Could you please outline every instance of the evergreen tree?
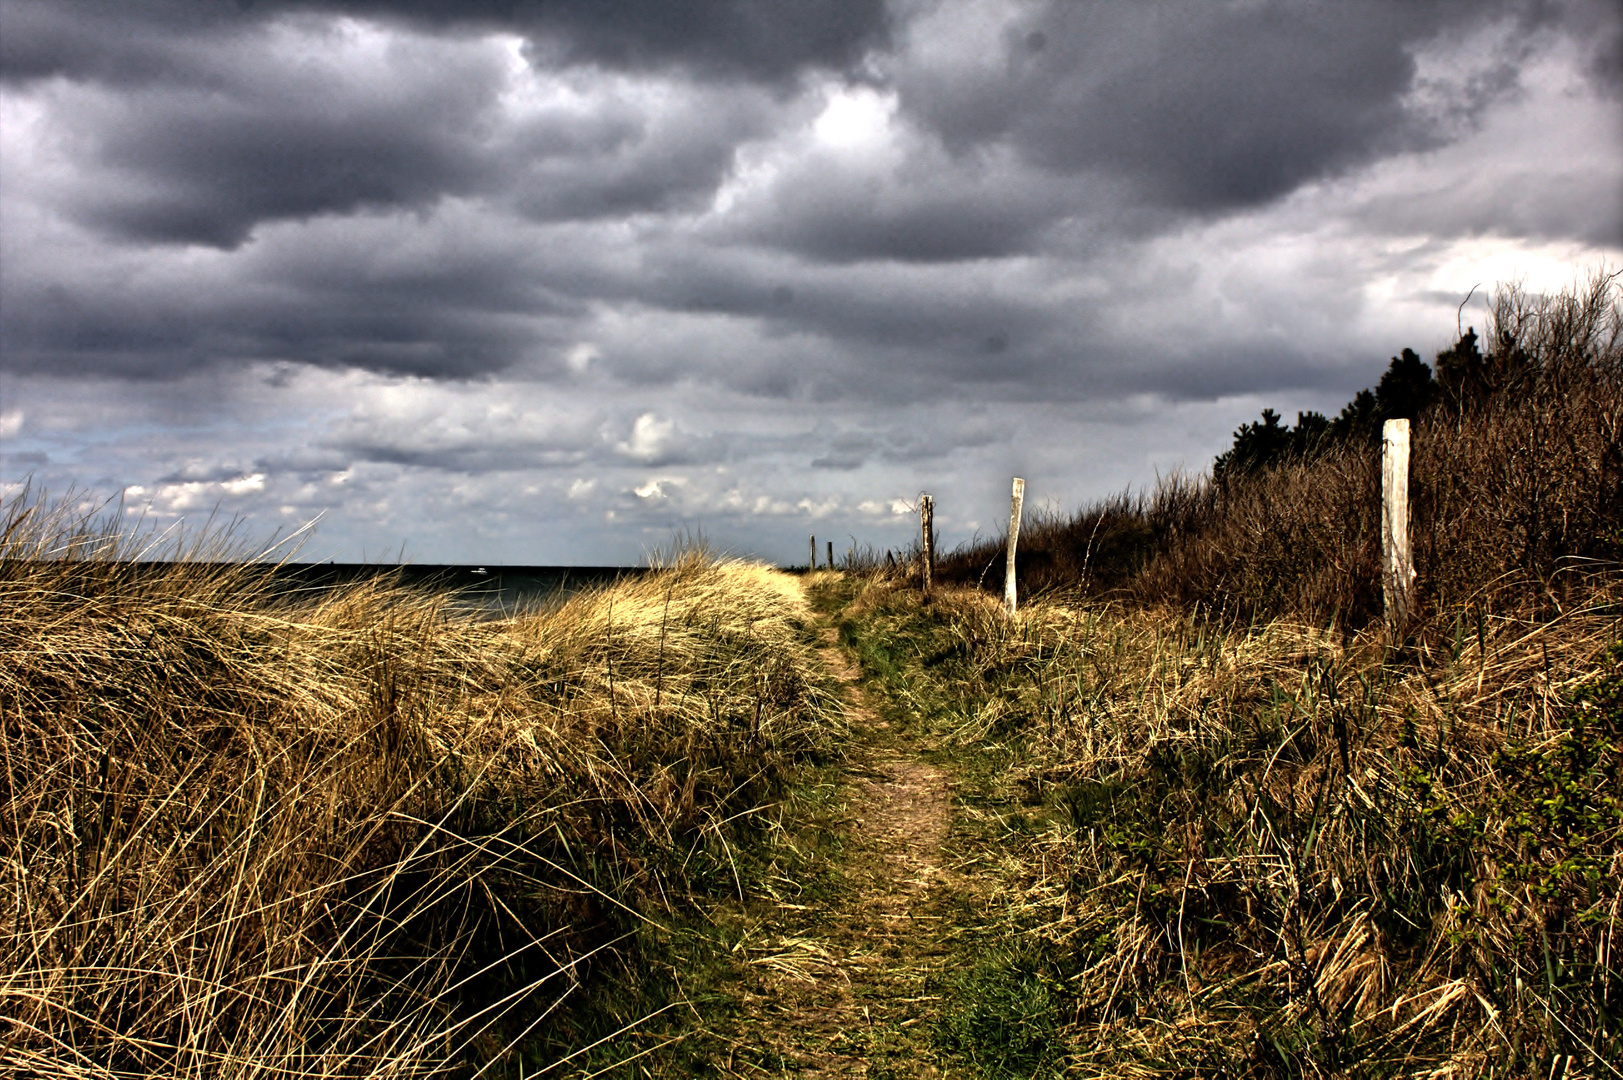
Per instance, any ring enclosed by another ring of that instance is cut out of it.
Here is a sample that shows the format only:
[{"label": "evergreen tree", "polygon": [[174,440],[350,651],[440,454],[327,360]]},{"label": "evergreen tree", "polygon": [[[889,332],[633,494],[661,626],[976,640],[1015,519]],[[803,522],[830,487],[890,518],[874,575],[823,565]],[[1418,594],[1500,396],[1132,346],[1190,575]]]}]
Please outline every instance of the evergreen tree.
[{"label": "evergreen tree", "polygon": [[1365,389],[1359,391],[1331,424],[1330,439],[1335,442],[1362,441],[1372,441],[1379,436],[1382,424],[1375,395],[1371,390]]},{"label": "evergreen tree", "polygon": [[1455,406],[1476,403],[1486,397],[1489,385],[1486,361],[1478,346],[1478,338],[1471,326],[1454,346],[1436,356],[1436,375],[1440,390],[1445,399]]},{"label": "evergreen tree", "polygon": [[1430,404],[1437,392],[1437,386],[1430,369],[1412,349],[1404,348],[1400,357],[1394,357],[1375,390],[1376,405],[1381,421],[1396,419],[1413,419]]},{"label": "evergreen tree", "polygon": [[1235,433],[1232,448],[1218,459],[1213,474],[1220,479],[1225,476],[1256,471],[1280,457],[1290,444],[1290,429],[1280,424],[1280,416],[1270,408],[1264,408],[1260,421],[1242,425]]},{"label": "evergreen tree", "polygon": [[1263,409],[1260,421],[1243,425],[1234,434],[1234,443],[1231,449],[1217,459],[1213,474],[1218,478],[1256,471],[1288,460],[1304,460],[1316,454],[1325,444],[1332,423],[1321,414],[1313,411],[1298,413],[1295,428],[1282,424],[1279,416],[1272,408]]},{"label": "evergreen tree", "polygon": [[1323,446],[1331,427],[1331,421],[1322,414],[1316,411],[1298,412],[1296,425],[1292,433],[1293,454],[1297,457],[1305,459],[1315,455]]},{"label": "evergreen tree", "polygon": [[1235,432],[1232,447],[1216,459],[1212,476],[1220,481],[1291,460],[1306,460],[1342,443],[1374,443],[1379,441],[1386,419],[1414,419],[1442,394],[1480,374],[1488,393],[1493,374],[1492,363],[1481,358],[1473,330],[1451,349],[1439,356],[1439,367],[1448,381],[1440,388],[1429,366],[1410,348],[1393,358],[1374,390],[1360,390],[1333,421],[1316,412],[1299,412],[1295,428],[1283,425],[1278,414],[1270,408],[1263,410],[1260,421],[1243,425]]}]

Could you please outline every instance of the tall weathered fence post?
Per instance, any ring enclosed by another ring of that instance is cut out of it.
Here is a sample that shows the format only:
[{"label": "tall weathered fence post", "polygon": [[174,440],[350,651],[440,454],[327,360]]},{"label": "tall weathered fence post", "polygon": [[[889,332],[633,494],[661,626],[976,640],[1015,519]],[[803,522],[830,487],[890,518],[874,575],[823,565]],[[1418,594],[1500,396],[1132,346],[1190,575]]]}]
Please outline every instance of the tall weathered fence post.
[{"label": "tall weathered fence post", "polygon": [[1410,421],[1406,419],[1386,420],[1383,430],[1381,533],[1384,607],[1388,624],[1400,625],[1406,621],[1410,613],[1411,587],[1416,575],[1411,563],[1408,502],[1408,485],[1410,454]]},{"label": "tall weathered fence post", "polygon": [[922,494],[920,500],[922,575],[922,593],[926,598],[930,595],[932,583],[933,559],[933,497],[928,494]]},{"label": "tall weathered fence post", "polygon": [[1008,533],[1005,587],[1005,597],[1008,614],[1012,617],[1017,611],[1016,549],[1021,519],[1025,483],[1024,478],[1013,478],[1011,515]]},{"label": "tall weathered fence post", "polygon": [[810,548],[808,570],[815,571],[816,567],[816,549],[815,534],[810,535]]}]

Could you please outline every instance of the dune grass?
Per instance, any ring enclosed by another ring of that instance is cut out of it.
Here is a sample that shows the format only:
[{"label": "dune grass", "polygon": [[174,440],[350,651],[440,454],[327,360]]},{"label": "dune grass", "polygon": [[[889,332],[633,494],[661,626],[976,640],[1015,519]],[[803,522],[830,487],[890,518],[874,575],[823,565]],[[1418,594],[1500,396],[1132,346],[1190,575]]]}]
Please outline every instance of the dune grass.
[{"label": "dune grass", "polygon": [[[818,617],[793,579],[760,566],[676,551],[647,576],[499,620],[392,580],[300,593],[217,543],[126,536],[72,501],[14,498],[0,514],[0,1069],[66,1077],[659,1075],[792,1067],[742,1001],[791,910],[814,937],[872,900],[841,877],[842,835],[864,810],[837,763],[851,734],[814,657],[813,618],[836,619],[888,713],[887,749],[928,755],[956,788],[955,895],[933,897],[931,958],[931,971],[887,971],[883,986],[922,986],[934,1060],[967,1076],[1621,1076],[1623,855],[1623,310],[1615,274],[1543,300],[1502,291],[1490,335],[1495,394],[1443,402],[1417,418],[1413,481],[1418,603],[1408,625],[1383,625],[1377,603],[1377,455],[1351,443],[1219,481],[1180,478],[1023,532],[1021,616],[1003,614],[998,544],[953,553],[925,602],[902,564],[854,550],[844,572],[809,576]],[[912,1026],[887,1068],[922,1062]]]},{"label": "dune grass", "polygon": [[145,549],[86,508],[26,496],[4,506],[0,535],[0,1070],[49,1076],[395,1076],[509,1074],[522,1056],[531,1074],[639,1015],[607,1014],[593,1004],[648,965],[652,929],[709,893],[739,889],[734,849],[748,840],[794,759],[833,751],[841,733],[841,715],[813,677],[802,596],[791,580],[762,566],[678,552],[647,576],[576,596],[551,609],[493,621],[461,614],[448,596],[409,590],[389,578],[323,593],[288,593],[260,565],[222,562],[208,543]]}]

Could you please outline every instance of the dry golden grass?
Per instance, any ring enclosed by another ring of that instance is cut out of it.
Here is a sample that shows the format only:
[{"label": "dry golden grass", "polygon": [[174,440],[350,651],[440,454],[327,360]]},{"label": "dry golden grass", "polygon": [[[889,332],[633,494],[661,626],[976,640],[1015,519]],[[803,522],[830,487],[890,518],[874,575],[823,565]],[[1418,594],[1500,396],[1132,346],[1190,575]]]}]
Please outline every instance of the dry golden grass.
[{"label": "dry golden grass", "polygon": [[167,565],[132,563],[141,548],[80,509],[25,496],[5,506],[0,527],[0,1070],[66,1077],[422,1076],[490,1061],[612,971],[633,968],[638,931],[700,888],[731,886],[730,853],[793,756],[835,744],[841,716],[813,681],[800,590],[774,570],[686,553],[651,574],[522,617],[481,622],[436,596],[383,580],[317,595],[279,590],[264,566],[222,564],[208,545],[169,544]]},{"label": "dry golden grass", "polygon": [[1036,1018],[1041,1000],[1064,1002],[1070,1067],[1087,1074],[1623,1076],[1623,967],[1616,950],[1623,868],[1623,610],[1623,275],[1602,269],[1562,294],[1534,298],[1511,286],[1495,296],[1483,386],[1442,396],[1416,419],[1410,495],[1418,603],[1407,626],[1383,626],[1379,585],[1379,449],[1356,438],[1223,481],[1175,476],[1147,495],[1115,497],[1067,519],[1039,519],[1021,533],[1021,587],[1031,594],[1015,621],[975,586],[1002,587],[1000,544],[964,549],[944,558],[936,580],[962,584],[924,607],[888,564],[866,560],[867,592],[846,611],[897,702],[958,742],[988,797],[976,814],[993,837],[987,858],[1006,871],[1006,891],[984,912],[1018,942],[1009,972],[982,980]]}]

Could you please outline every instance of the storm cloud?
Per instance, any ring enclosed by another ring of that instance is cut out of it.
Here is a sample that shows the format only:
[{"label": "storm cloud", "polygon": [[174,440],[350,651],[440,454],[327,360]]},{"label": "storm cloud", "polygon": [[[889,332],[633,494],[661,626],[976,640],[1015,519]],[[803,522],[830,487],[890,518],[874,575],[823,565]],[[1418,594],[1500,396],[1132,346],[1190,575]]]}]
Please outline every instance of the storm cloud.
[{"label": "storm cloud", "polygon": [[7,78],[90,77],[123,82],[162,80],[189,73],[195,46],[221,42],[249,26],[293,15],[349,16],[465,35],[496,31],[523,34],[551,63],[591,63],[631,69],[678,67],[702,76],[780,81],[807,66],[847,69],[872,49],[887,45],[892,14],[880,0],[805,0],[759,3],[748,0],[672,0],[662,3],[603,3],[592,0],[354,0],[201,4],[180,0],[74,0],[56,3],[37,1],[7,5],[8,40],[0,50],[0,69]]},{"label": "storm cloud", "polygon": [[1068,501],[1206,461],[1256,408],[1336,408],[1400,348],[1441,349],[1469,288],[1517,277],[1551,287],[1623,253],[1623,15],[1607,0],[1324,4],[1001,0],[570,2],[187,3],[180,0],[0,0],[0,488],[32,482],[133,492],[161,516],[215,502],[265,524],[321,513],[339,549],[420,541],[439,558],[538,560],[526,545],[625,557],[696,520],[751,549],[791,559],[803,525],[897,541],[917,490],[945,484],[942,524],[967,535],[997,515],[972,509],[1016,470]]}]

